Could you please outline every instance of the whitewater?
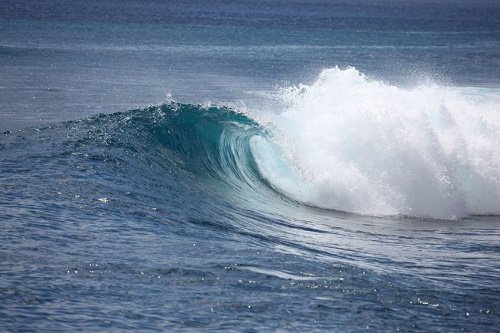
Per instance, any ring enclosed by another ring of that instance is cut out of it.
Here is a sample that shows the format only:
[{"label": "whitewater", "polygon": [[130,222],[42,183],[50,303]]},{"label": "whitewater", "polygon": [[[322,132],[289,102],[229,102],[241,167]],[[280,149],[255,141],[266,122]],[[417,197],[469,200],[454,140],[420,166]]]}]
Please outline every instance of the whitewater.
[{"label": "whitewater", "polygon": [[456,219],[471,215],[500,215],[500,112],[499,108],[500,93],[498,89],[458,88],[429,83],[402,88],[369,78],[352,67],[342,70],[337,67],[323,70],[316,82],[282,89],[280,96],[287,106],[268,121],[274,132],[270,140],[255,139],[252,146],[260,169],[266,179],[279,191],[303,203],[316,207],[377,216],[405,216]]}]

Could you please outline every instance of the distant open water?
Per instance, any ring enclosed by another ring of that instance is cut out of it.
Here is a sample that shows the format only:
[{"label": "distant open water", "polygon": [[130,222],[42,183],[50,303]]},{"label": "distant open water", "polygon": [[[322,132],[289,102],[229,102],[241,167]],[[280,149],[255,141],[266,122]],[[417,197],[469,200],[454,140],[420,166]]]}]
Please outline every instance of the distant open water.
[{"label": "distant open water", "polygon": [[0,7],[0,257],[0,328],[7,331],[112,331],[125,330],[156,331],[441,331],[500,332],[500,5],[489,1],[445,1],[435,4],[389,1],[328,2],[314,1],[197,2],[114,2],[6,1]]}]

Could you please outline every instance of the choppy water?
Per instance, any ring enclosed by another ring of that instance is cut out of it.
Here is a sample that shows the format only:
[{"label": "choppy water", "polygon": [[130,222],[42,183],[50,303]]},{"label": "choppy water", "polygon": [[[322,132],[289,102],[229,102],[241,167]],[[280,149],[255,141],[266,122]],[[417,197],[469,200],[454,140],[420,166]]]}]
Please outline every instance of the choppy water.
[{"label": "choppy water", "polygon": [[0,327],[7,331],[107,330],[240,331],[498,331],[500,326],[500,167],[499,6],[493,2],[450,1],[437,4],[406,2],[239,2],[120,3],[8,2],[0,10],[0,129]]}]

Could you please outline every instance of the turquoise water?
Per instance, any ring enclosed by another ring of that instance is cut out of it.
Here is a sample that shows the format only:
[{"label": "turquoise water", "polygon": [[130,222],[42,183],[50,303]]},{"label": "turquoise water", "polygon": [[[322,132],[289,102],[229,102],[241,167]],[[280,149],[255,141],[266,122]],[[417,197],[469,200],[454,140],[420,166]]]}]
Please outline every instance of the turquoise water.
[{"label": "turquoise water", "polygon": [[161,331],[470,331],[497,331],[499,326],[500,162],[499,7],[495,2],[447,1],[439,4],[395,1],[311,2],[256,1],[252,2],[93,2],[82,4],[53,1],[32,2],[6,1],[0,10],[0,217],[0,326],[7,331]]}]

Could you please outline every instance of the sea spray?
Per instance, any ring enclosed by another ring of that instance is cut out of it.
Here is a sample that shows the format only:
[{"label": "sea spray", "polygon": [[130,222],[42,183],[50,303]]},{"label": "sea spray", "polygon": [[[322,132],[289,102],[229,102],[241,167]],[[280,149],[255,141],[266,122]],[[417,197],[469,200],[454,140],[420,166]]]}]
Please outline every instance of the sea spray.
[{"label": "sea spray", "polygon": [[[275,189],[301,202],[323,208],[380,216],[397,215],[452,219],[474,214],[500,214],[500,112],[498,104],[498,91],[474,88],[453,88],[429,83],[412,88],[403,88],[368,78],[354,68],[341,69],[337,67],[322,71],[316,82],[283,89],[282,96],[288,107],[271,121],[276,133],[273,137],[274,149],[262,139],[253,140],[253,149],[259,169]],[[289,166],[283,168],[284,160]]]}]

